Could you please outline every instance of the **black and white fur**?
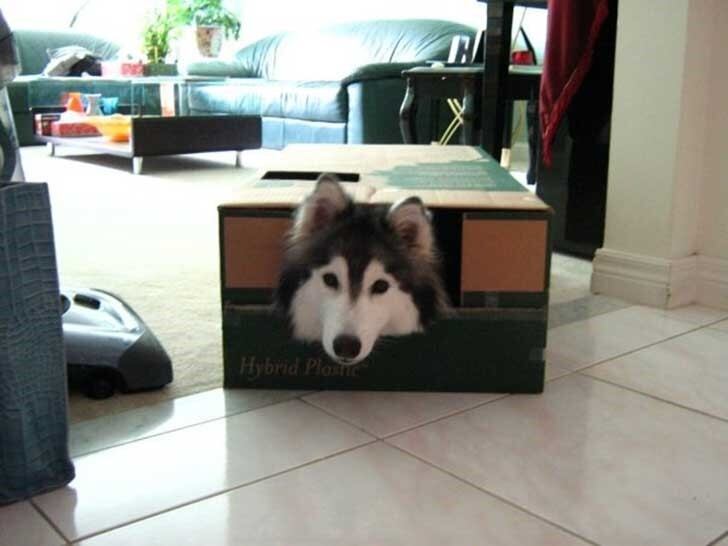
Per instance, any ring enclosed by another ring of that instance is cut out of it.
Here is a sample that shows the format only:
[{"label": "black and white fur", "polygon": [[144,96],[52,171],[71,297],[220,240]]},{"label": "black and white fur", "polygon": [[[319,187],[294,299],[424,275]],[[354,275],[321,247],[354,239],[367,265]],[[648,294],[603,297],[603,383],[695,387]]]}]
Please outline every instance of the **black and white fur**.
[{"label": "black and white fur", "polygon": [[320,175],[314,190],[296,210],[293,226],[288,236],[276,297],[277,307],[286,313],[294,338],[321,343],[330,357],[343,365],[357,364],[369,355],[380,336],[399,336],[421,331],[447,309],[447,300],[440,276],[438,256],[429,214],[418,197],[410,197],[387,208],[357,205],[348,197],[334,174]]}]

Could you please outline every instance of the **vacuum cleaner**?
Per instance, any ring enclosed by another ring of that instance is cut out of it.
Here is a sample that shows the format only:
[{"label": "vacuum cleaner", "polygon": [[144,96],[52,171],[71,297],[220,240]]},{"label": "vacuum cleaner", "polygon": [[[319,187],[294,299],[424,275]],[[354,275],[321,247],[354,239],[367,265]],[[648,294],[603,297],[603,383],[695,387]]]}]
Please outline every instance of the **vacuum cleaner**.
[{"label": "vacuum cleaner", "polygon": [[171,360],[159,341],[139,316],[123,300],[111,293],[96,289],[79,289],[61,287],[61,298],[64,341],[70,382],[79,386],[89,398],[102,399],[112,396],[116,391],[131,392],[161,388],[173,380]]}]

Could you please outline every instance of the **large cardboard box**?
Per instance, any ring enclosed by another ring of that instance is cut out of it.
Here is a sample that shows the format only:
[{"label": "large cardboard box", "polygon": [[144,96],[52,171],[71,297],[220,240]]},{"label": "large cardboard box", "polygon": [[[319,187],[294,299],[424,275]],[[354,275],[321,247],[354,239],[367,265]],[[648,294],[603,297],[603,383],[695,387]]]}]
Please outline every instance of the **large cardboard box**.
[{"label": "large cardboard box", "polygon": [[[219,207],[225,387],[468,391],[491,392],[540,392],[543,388],[550,261],[550,209],[479,148],[463,146],[376,146],[298,145],[287,147],[272,168],[263,170],[257,182],[241,191],[238,199]],[[435,232],[443,257],[443,275],[455,313],[438,321],[426,333],[387,339],[363,363],[347,368],[330,360],[319,344],[306,344],[292,340],[284,320],[272,312],[269,306],[277,279],[284,235],[289,228],[292,210],[310,193],[320,172],[338,172],[348,193],[359,203],[375,205],[393,202],[417,194],[432,212]]]}]

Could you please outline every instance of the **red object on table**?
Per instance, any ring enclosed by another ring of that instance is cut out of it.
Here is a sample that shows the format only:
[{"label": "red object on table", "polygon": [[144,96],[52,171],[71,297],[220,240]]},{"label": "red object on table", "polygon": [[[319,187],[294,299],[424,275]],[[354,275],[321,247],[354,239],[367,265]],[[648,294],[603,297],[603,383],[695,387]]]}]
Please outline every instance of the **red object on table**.
[{"label": "red object on table", "polygon": [[81,121],[65,121],[61,120],[51,122],[51,135],[59,137],[77,137],[100,136],[100,133],[96,127],[88,123]]},{"label": "red object on table", "polygon": [[594,46],[603,24],[608,14],[608,0],[549,0],[546,45],[543,70],[541,80],[539,108],[542,138],[542,157],[546,166],[551,164],[552,147],[556,133],[562,118],[590,68]]},{"label": "red object on table", "polygon": [[529,51],[525,50],[519,50],[511,52],[511,64],[516,65],[531,65],[535,64],[533,54]]},{"label": "red object on table", "polygon": [[143,68],[144,66],[142,61],[105,61],[101,63],[101,75],[107,77],[139,77],[143,76]]}]

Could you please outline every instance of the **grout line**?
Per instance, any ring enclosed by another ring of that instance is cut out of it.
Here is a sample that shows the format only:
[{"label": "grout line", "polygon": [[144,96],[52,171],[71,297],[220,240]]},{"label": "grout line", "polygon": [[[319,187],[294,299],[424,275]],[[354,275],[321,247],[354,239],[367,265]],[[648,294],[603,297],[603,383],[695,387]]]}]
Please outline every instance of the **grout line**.
[{"label": "grout line", "polygon": [[638,394],[708,417],[724,422],[728,422],[728,419],[714,415],[698,409],[683,405],[677,402],[654,395],[616,382],[588,374],[588,370],[600,365],[606,364],[610,362],[673,340],[686,335],[691,334],[704,329],[710,329],[709,325],[698,326],[693,323],[691,323],[695,328],[669,337],[642,347],[628,351],[612,357],[606,358],[573,371],[572,373],[576,373],[582,376],[608,384]]},{"label": "grout line", "polygon": [[67,545],[71,544],[71,540],[67,537],[64,534],[61,530],[45,512],[35,503],[34,498],[30,498],[29,501],[31,505],[39,514],[51,527],[60,537],[64,542]]},{"label": "grout line", "polygon": [[437,465],[432,462],[391,443],[384,440],[385,444],[439,471],[454,478],[459,481],[484,493],[518,510],[564,532],[570,535],[595,546],[599,546],[597,543],[567,528],[521,506],[508,499],[490,491],[463,478],[444,468]]},{"label": "grout line", "polygon": [[422,427],[430,425],[474,410],[485,406],[491,403],[513,396],[513,393],[502,393],[502,394],[492,399],[482,402],[470,407],[461,409],[448,414],[433,419],[426,422],[411,426],[395,432],[387,434],[381,437],[382,440],[386,440],[398,435],[407,433]]},{"label": "grout line", "polygon": [[[287,398],[242,410],[229,413],[197,422],[179,426],[179,427],[145,436],[121,441],[121,442],[83,452],[74,454],[72,458],[76,458],[98,453],[107,450],[154,438],[168,434],[207,424],[231,417],[255,411],[276,405],[289,402],[295,400],[300,400],[300,397],[292,396],[291,398]],[[136,408],[128,411],[135,411],[141,408]],[[103,419],[104,417],[98,418]]]},{"label": "grout line", "polygon": [[371,445],[381,441],[373,437],[372,439],[364,443],[321,457],[306,462],[277,472],[208,494],[176,505],[129,520],[117,525],[92,533],[75,538],[73,544],[108,533],[112,532],[131,525],[172,512],[179,509],[245,488],[267,480],[281,476],[301,469],[348,453]]},{"label": "grout line", "polygon": [[[381,440],[385,440],[401,434],[407,433],[422,427],[430,425],[446,419],[466,413],[511,396],[526,395],[532,395],[529,393],[482,393],[485,394],[499,394],[494,398],[490,399],[465,408],[462,408],[429,420],[380,436],[356,423],[345,418],[308,400],[301,398],[302,401],[347,424],[352,426],[365,433]],[[560,376],[545,381],[545,384],[558,380],[577,373],[577,372],[561,368],[569,372]],[[316,391],[319,392],[327,392],[325,391]]]},{"label": "grout line", "polygon": [[728,537],[728,531],[726,531],[726,532],[719,536],[715,539],[706,545],[709,546],[717,546],[719,542],[723,539]]},{"label": "grout line", "polygon": [[343,423],[353,427],[371,437],[378,440],[381,439],[377,435],[370,431],[357,424],[342,417],[333,413],[329,410],[319,406],[314,403],[302,398],[301,397],[300,401],[310,406]]},{"label": "grout line", "polygon": [[582,372],[575,372],[585,377],[591,379],[640,395],[674,406],[678,408],[690,411],[709,418],[723,422],[728,423],[728,419],[714,415],[698,409],[691,407],[645,392],[639,390],[610,380],[581,373]]},{"label": "grout line", "polygon": [[[563,369],[567,369],[577,373],[579,373],[602,364],[627,356],[640,351],[645,350],[688,334],[694,333],[700,330],[708,328],[708,326],[699,326],[692,323],[688,323],[695,327],[680,333],[674,334],[654,342],[611,356],[602,359],[582,366],[577,369],[573,369],[567,365],[560,364],[557,362],[552,362],[553,365]],[[546,348],[548,350],[548,342]]]}]

